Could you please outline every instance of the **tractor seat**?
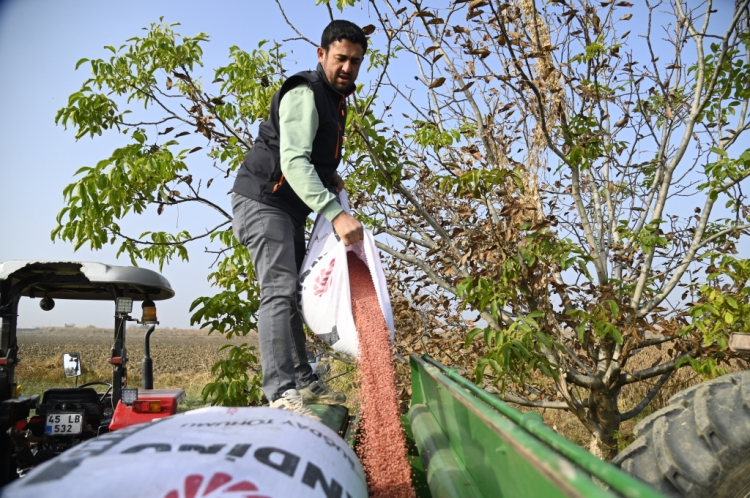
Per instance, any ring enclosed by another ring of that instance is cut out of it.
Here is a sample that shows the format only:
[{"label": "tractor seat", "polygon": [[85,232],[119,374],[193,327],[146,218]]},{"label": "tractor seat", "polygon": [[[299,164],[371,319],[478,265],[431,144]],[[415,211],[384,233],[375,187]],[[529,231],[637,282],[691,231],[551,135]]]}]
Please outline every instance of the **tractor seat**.
[{"label": "tractor seat", "polygon": [[42,401],[36,408],[37,415],[45,415],[50,410],[64,410],[85,411],[86,415],[95,416],[102,416],[104,408],[100,400],[100,395],[92,388],[54,388],[46,390],[42,397]]}]

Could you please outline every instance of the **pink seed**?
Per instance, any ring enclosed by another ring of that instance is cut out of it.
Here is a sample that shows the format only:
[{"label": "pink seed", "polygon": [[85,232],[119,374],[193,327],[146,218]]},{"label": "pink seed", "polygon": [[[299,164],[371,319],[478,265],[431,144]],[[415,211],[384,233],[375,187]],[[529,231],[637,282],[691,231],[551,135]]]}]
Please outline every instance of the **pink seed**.
[{"label": "pink seed", "polygon": [[367,476],[370,496],[381,498],[415,498],[411,483],[411,470],[408,462],[405,437],[401,426],[389,331],[382,314],[370,272],[365,264],[350,251],[348,259],[353,318],[359,335],[359,362],[362,404],[360,421],[364,435],[359,446],[364,468]]}]

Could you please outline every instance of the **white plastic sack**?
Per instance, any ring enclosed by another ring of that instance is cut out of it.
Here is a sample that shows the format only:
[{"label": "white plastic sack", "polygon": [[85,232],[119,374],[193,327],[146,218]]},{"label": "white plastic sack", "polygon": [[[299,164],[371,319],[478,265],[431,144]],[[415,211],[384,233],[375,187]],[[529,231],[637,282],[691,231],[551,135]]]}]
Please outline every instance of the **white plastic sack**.
[{"label": "white plastic sack", "polygon": [[[347,247],[334,232],[332,224],[319,214],[314,225],[300,273],[300,282],[302,287],[300,301],[302,314],[307,325],[321,340],[339,352],[358,357],[358,337],[352,313],[347,256],[347,252],[352,252],[367,265],[373,280],[382,313],[389,328],[391,343],[394,336],[393,316],[385,277],[377,248],[371,231],[364,229],[364,240]],[[343,209],[350,214],[348,198],[344,190],[339,195]]]},{"label": "white plastic sack", "polygon": [[128,497],[171,498],[224,497],[271,498],[310,497],[364,498],[368,496],[364,473],[355,453],[336,433],[323,424],[296,413],[267,407],[249,408],[210,407],[118,430],[85,442],[46,462],[0,490],[1,498],[31,498],[69,496],[77,498]]}]

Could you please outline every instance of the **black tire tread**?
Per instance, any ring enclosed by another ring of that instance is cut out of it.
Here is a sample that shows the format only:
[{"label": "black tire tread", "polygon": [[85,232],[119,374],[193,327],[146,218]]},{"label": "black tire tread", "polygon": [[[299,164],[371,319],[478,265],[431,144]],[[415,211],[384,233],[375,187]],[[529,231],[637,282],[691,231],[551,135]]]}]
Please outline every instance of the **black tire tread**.
[{"label": "black tire tread", "polygon": [[745,486],[746,472],[737,472],[738,468],[744,465],[750,466],[750,370],[726,375],[694,386],[674,395],[670,400],[669,405],[645,418],[634,429],[636,440],[617,456],[612,463],[649,484],[667,496],[682,497],[734,496],[728,479],[742,479],[741,488]]}]

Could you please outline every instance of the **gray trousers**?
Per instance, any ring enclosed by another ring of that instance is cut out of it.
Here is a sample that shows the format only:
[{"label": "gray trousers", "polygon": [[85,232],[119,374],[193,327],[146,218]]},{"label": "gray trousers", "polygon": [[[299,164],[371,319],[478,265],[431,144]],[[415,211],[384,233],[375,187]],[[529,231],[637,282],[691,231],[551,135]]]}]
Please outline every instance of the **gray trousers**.
[{"label": "gray trousers", "polygon": [[305,254],[305,241],[304,226],[295,227],[290,215],[279,209],[234,193],[232,193],[233,231],[236,239],[248,248],[260,287],[260,301],[257,324],[259,339],[264,393],[270,402],[279,398],[286,390],[305,387],[314,380],[312,370],[307,360],[303,324],[298,305],[298,274]]}]

